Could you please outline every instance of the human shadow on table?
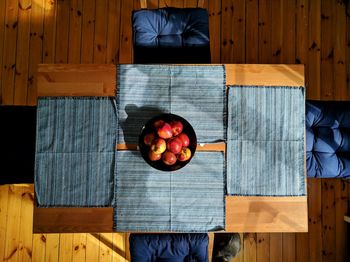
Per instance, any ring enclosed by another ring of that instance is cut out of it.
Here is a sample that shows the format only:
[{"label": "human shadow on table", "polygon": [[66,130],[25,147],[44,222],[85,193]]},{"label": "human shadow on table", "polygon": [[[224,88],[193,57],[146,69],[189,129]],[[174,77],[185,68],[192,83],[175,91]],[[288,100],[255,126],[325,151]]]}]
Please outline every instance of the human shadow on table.
[{"label": "human shadow on table", "polygon": [[[126,120],[121,120],[120,125],[123,137],[127,148],[134,151],[131,152],[135,153],[135,147],[138,143],[139,137],[143,127],[150,119],[157,115],[165,113],[165,112],[158,108],[149,106],[145,106],[139,107],[134,104],[127,104],[124,109],[127,115]],[[123,139],[119,139],[119,143],[123,143]]]}]

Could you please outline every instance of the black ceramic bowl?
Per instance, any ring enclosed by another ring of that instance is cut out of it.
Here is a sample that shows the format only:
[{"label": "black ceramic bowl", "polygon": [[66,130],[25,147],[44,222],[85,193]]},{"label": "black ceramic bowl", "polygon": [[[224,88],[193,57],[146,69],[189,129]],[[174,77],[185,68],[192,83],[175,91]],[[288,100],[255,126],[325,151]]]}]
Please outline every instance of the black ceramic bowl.
[{"label": "black ceramic bowl", "polygon": [[[143,128],[139,137],[139,149],[144,160],[151,166],[156,169],[163,171],[174,171],[179,169],[185,166],[190,162],[194,155],[196,150],[197,144],[197,138],[194,130],[190,123],[183,118],[177,115],[171,114],[161,114],[149,120]],[[150,152],[150,147],[144,144],[144,136],[152,132],[156,134],[156,130],[154,124],[157,120],[162,120],[168,123],[170,123],[172,120],[181,121],[183,125],[183,129],[182,133],[185,133],[189,137],[190,143],[188,147],[191,151],[191,158],[186,161],[180,161],[178,159],[174,165],[166,165],[161,159],[157,161],[151,161],[148,156],[149,150]]]}]

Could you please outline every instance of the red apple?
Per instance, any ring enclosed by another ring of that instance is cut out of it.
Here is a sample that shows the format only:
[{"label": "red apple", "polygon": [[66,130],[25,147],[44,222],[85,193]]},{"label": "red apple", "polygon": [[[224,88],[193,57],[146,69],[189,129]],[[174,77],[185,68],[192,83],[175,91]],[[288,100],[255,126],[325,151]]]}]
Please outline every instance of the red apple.
[{"label": "red apple", "polygon": [[148,156],[151,161],[156,161],[160,159],[161,159],[162,155],[163,154],[156,154],[154,151],[150,150]]},{"label": "red apple", "polygon": [[182,148],[182,143],[181,139],[180,139],[176,137],[174,138],[172,138],[167,141],[167,150],[175,154],[181,153],[180,152]]},{"label": "red apple", "polygon": [[153,140],[151,144],[151,151],[152,151],[157,154],[162,154],[166,149],[166,142],[165,140],[160,138],[157,138]]},{"label": "red apple", "polygon": [[152,133],[148,134],[147,133],[144,137],[144,144],[148,146],[151,146],[152,141],[155,139],[155,135]]},{"label": "red apple", "polygon": [[169,151],[165,151],[162,156],[162,158],[163,162],[167,165],[172,165],[176,163],[177,159],[175,154]]},{"label": "red apple", "polygon": [[173,136],[172,131],[170,124],[169,124],[165,122],[163,124],[158,127],[157,132],[158,136],[164,139],[167,139],[172,137]]},{"label": "red apple", "polygon": [[171,128],[172,128],[173,136],[177,136],[178,135],[182,132],[183,128],[183,124],[179,121],[174,120],[170,122]]},{"label": "red apple", "polygon": [[177,159],[180,161],[186,161],[190,159],[191,157],[191,150],[189,148],[183,147],[180,153],[178,154]]},{"label": "red apple", "polygon": [[158,121],[154,122],[153,126],[157,129],[156,130],[166,122],[162,120],[156,120]]},{"label": "red apple", "polygon": [[188,147],[188,146],[190,142],[189,138],[188,137],[185,133],[181,133],[181,134],[177,136],[180,140],[181,138],[182,144],[183,147]]}]

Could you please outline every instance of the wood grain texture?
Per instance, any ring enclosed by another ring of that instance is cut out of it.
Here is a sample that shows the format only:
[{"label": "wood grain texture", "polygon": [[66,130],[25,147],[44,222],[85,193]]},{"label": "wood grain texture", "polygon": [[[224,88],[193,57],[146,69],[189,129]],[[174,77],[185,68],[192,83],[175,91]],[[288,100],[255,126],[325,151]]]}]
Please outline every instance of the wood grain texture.
[{"label": "wood grain texture", "polygon": [[[295,39],[296,41],[295,34],[295,15],[293,12],[292,14],[286,15],[282,15],[282,35],[281,58],[281,62],[283,63],[292,64],[290,63],[295,63]],[[295,10],[296,1],[294,0],[282,0],[282,10],[281,14],[287,14],[292,11],[290,10]]]},{"label": "wood grain texture", "polygon": [[2,85],[2,104],[14,104],[14,82],[16,66],[16,52],[17,40],[18,18],[18,0],[6,0],[5,13],[5,27],[3,41],[4,41],[3,48],[2,53],[3,51],[2,69],[2,79],[1,77]]},{"label": "wood grain texture", "polygon": [[327,0],[321,0],[321,25],[322,29],[321,40],[321,72],[322,70],[321,79],[321,97],[326,100],[330,100],[334,99],[334,91],[333,87],[334,77],[333,73],[334,59],[334,52],[333,37],[328,37],[332,35],[334,28],[333,20],[335,19],[334,6],[331,1]]},{"label": "wood grain texture", "polygon": [[274,3],[271,8],[272,17],[271,34],[271,62],[274,63],[282,63],[281,55],[283,42],[283,36],[282,32],[283,28],[282,19],[282,0],[275,0]]},{"label": "wood grain texture", "polygon": [[349,257],[350,253],[348,248],[348,244],[350,240],[349,234],[342,234],[342,232],[347,232],[348,226],[344,220],[343,214],[348,214],[348,204],[347,193],[349,189],[346,180],[340,179],[335,180],[334,194],[335,192],[335,261],[341,261],[345,257]]},{"label": "wood grain texture", "polygon": [[336,1],[336,4],[334,1],[333,4],[335,7],[334,12],[334,16],[335,14],[333,25],[334,23],[333,29],[334,27],[333,34],[334,48],[333,71],[334,77],[333,75],[334,82],[332,87],[336,87],[334,91],[334,95],[336,100],[343,100],[350,92],[347,87],[346,78],[346,63],[345,65],[346,57],[346,45],[347,47],[346,40],[346,7],[345,2],[341,1]]},{"label": "wood grain texture", "polygon": [[18,261],[32,261],[32,233],[33,217],[34,187],[31,183],[30,185],[21,185],[22,189],[21,199],[20,222],[20,227],[19,225],[20,233],[19,238]]},{"label": "wood grain texture", "polygon": [[246,12],[245,35],[246,35],[245,40],[245,42],[250,46],[246,46],[245,51],[245,63],[258,63],[258,56],[259,48],[257,44],[259,40],[259,30],[258,26],[259,18],[259,1],[257,0],[247,0],[246,3],[246,9],[245,7]]},{"label": "wood grain texture", "polygon": [[6,240],[4,254],[4,261],[9,260],[16,261],[18,258],[20,247],[20,243],[19,239],[20,235],[20,227],[17,225],[20,225],[21,211],[21,196],[23,191],[22,188],[14,185],[10,185],[8,192],[8,209],[6,233]]},{"label": "wood grain texture", "polygon": [[30,48],[28,69],[27,98],[27,105],[36,105],[37,101],[37,65],[43,62],[43,51],[42,53],[43,48],[44,28],[44,8],[42,8],[45,4],[45,0],[38,1],[39,4],[34,4],[32,5],[30,25]]},{"label": "wood grain texture", "polygon": [[70,5],[70,1],[64,0],[60,1],[57,1],[56,27],[56,35],[55,58],[55,63],[67,63],[68,61],[68,50],[67,46],[69,46],[69,26],[70,22],[69,15]]},{"label": "wood grain texture", "polygon": [[5,23],[6,4],[6,1],[0,1],[0,105],[2,102],[2,89],[3,87],[2,82],[3,66],[3,59],[4,41]]},{"label": "wood grain texture", "polygon": [[[33,234],[33,236],[32,240],[33,244],[32,257],[37,261],[41,262],[50,261],[58,261],[58,259],[54,260],[53,259],[47,260],[46,251],[46,246],[47,248],[46,242],[47,244],[47,239],[46,234]],[[48,252],[53,250],[52,246],[48,246]]]},{"label": "wood grain texture", "polygon": [[[43,31],[44,29],[42,41],[43,39],[43,52],[42,54],[44,63],[54,63],[55,61],[56,35],[56,15],[58,11],[57,8],[57,2],[55,1],[48,0],[44,0],[44,15],[43,22],[44,26]],[[37,65],[34,66],[37,67]]]},{"label": "wood grain texture", "polygon": [[121,13],[120,35],[120,50],[122,50],[119,55],[119,63],[123,64],[132,63],[133,59],[132,58],[132,34],[131,13],[133,9],[133,1],[125,1],[125,0],[121,2],[121,10],[124,10]]},{"label": "wood grain texture", "polygon": [[257,262],[257,256],[256,251],[257,241],[256,234],[252,233],[244,233],[243,236],[243,247],[244,245],[243,253],[244,261],[253,262]]},{"label": "wood grain texture", "polygon": [[321,185],[322,181],[321,179],[309,178],[308,181],[308,202],[311,203],[308,208],[309,223],[308,227],[309,233],[309,261],[322,261],[322,190]]},{"label": "wood grain texture", "polygon": [[79,233],[80,232],[112,232],[113,224],[112,218],[113,216],[113,208],[42,208],[34,207],[34,214],[33,233],[50,233],[73,232]]},{"label": "wood grain texture", "polygon": [[18,22],[17,41],[16,60],[15,79],[14,100],[14,104],[19,105],[27,105],[27,92],[28,70],[29,55],[30,29],[30,20],[32,7],[31,0],[19,0],[18,5],[19,5],[18,12]]},{"label": "wood grain texture", "polygon": [[81,65],[64,65],[66,64],[56,65],[52,64],[48,65],[43,64],[38,66],[38,81],[37,92],[38,96],[115,96],[116,72],[116,66],[111,64],[91,65],[87,64]]},{"label": "wood grain texture", "polygon": [[262,262],[269,262],[270,260],[270,234],[268,233],[257,233],[257,252],[256,250],[257,256],[257,261]]},{"label": "wood grain texture", "polygon": [[68,56],[68,63],[80,63],[81,46],[82,32],[82,17],[83,1],[81,0],[72,0],[71,2],[70,0],[69,21],[70,21],[69,26],[69,35]]},{"label": "wood grain texture", "polygon": [[307,99],[321,99],[321,0],[318,1],[309,1],[309,11],[308,36],[308,69],[307,76],[309,85],[307,89]]},{"label": "wood grain texture", "polygon": [[234,5],[233,0],[222,0],[222,6],[221,35],[221,61],[224,63],[228,63],[228,61],[232,61],[233,57],[233,47],[234,43],[233,41],[233,37],[234,11]]},{"label": "wood grain texture", "polygon": [[121,13],[120,2],[122,1],[109,1],[108,12],[108,19],[107,40],[106,55],[107,63],[111,63],[115,64],[119,62],[120,46],[119,47],[120,21],[120,17]]},{"label": "wood grain texture", "polygon": [[7,222],[8,208],[8,197],[9,185],[1,185],[0,188],[0,261],[4,261],[5,257],[6,235]]},{"label": "wood grain texture", "polygon": [[296,37],[296,51],[295,63],[300,64],[305,64],[305,74],[306,72],[305,79],[306,93],[308,93],[309,81],[309,77],[307,73],[309,71],[308,54],[308,34],[309,18],[308,14],[309,10],[309,0],[297,0],[296,3],[296,33],[295,31]]},{"label": "wood grain texture", "polygon": [[331,179],[330,180],[324,179],[322,181],[322,243],[322,261],[335,261],[335,246],[336,245],[335,232],[335,181]]},{"label": "wood grain texture", "polygon": [[93,63],[94,53],[94,46],[95,24],[95,0],[86,0],[83,2],[82,19],[82,37],[81,56],[81,60],[80,58],[81,63]]},{"label": "wood grain texture", "polygon": [[307,219],[307,197],[254,197],[232,196],[226,196],[226,230],[232,232],[305,232],[308,230]]},{"label": "wood grain texture", "polygon": [[226,85],[242,85],[273,86],[293,86],[297,87],[304,86],[304,65],[279,65],[245,64],[226,64]]},{"label": "wood grain texture", "polygon": [[261,0],[259,3],[259,20],[258,24],[259,36],[259,42],[258,40],[259,46],[259,55],[258,59],[259,63],[269,63],[271,60],[271,43],[272,21],[272,15],[271,13],[272,9],[272,5],[271,1],[265,0]]},{"label": "wood grain texture", "polygon": [[94,63],[96,63],[101,64],[106,63],[107,57],[106,58],[107,42],[107,31],[108,27],[106,26],[108,23],[108,1],[106,0],[100,0],[96,3],[95,12],[95,25],[94,48]]},{"label": "wood grain texture", "polygon": [[222,15],[221,6],[221,1],[209,1],[209,6],[208,10],[209,16],[209,29],[210,41],[211,59],[211,63],[220,63],[221,59],[221,19]]}]

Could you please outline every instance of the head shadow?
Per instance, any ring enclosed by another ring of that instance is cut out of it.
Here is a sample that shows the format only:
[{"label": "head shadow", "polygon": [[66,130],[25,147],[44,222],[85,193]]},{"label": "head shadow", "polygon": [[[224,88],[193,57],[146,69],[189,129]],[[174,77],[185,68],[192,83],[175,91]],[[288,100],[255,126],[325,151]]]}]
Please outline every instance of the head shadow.
[{"label": "head shadow", "polygon": [[122,134],[120,134],[119,143],[125,143],[128,149],[135,149],[135,144],[137,145],[139,141],[139,136],[141,133],[142,129],[149,120],[154,117],[161,114],[167,113],[166,111],[156,107],[146,106],[139,107],[134,104],[129,104],[125,106],[126,118],[121,120],[120,125]]}]

